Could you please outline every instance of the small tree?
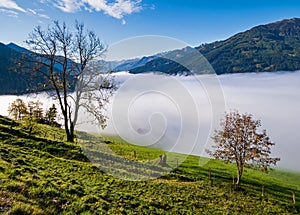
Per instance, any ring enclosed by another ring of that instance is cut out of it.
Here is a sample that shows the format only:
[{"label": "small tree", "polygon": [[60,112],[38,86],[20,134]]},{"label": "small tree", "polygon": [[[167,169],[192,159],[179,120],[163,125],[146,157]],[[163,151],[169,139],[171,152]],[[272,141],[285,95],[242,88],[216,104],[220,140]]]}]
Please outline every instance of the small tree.
[{"label": "small tree", "polygon": [[43,121],[43,110],[42,105],[44,104],[38,101],[34,102],[36,101],[29,101],[27,106],[28,108],[28,115],[35,118],[38,122],[41,121]]},{"label": "small tree", "polygon": [[55,124],[57,124],[56,121],[57,113],[57,109],[55,105],[56,104],[52,104],[52,106],[50,107],[48,111],[46,111],[45,118],[45,119],[47,123],[48,124],[52,126]]},{"label": "small tree", "polygon": [[26,105],[22,99],[18,98],[16,100],[9,105],[8,110],[9,115],[12,116],[14,120],[22,120],[27,113],[27,109]]},{"label": "small tree", "polygon": [[37,126],[37,120],[34,115],[29,115],[29,114],[25,116],[23,120],[23,127],[28,130],[30,136],[31,135],[32,135],[35,130],[36,130]]},{"label": "small tree", "polygon": [[256,166],[262,168],[262,172],[263,171],[267,173],[270,165],[276,165],[280,158],[270,158],[271,150],[271,146],[275,145],[270,139],[267,135],[266,130],[262,130],[262,132],[259,132],[258,129],[261,125],[261,121],[252,119],[252,114],[239,114],[238,111],[233,111],[229,113],[225,113],[225,119],[221,121],[221,130],[216,130],[214,135],[212,138],[216,144],[212,146],[215,150],[213,151],[208,151],[209,154],[215,158],[223,160],[226,162],[235,162],[237,167],[237,177],[236,186],[239,186],[244,168],[245,164],[249,163],[251,161]]}]

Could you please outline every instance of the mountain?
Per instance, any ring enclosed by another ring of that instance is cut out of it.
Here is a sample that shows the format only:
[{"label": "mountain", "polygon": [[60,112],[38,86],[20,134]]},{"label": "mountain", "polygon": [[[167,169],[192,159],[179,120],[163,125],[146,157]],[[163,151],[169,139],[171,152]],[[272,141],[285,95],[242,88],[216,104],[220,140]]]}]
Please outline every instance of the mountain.
[{"label": "mountain", "polygon": [[160,56],[160,54],[159,54],[148,57],[136,58],[134,59],[126,60],[118,62],[117,66],[115,67],[115,71],[128,71],[133,69],[139,67],[143,66],[149,62],[152,61]]},{"label": "mountain", "polygon": [[[287,19],[269,24],[258,26],[244,32],[235,35],[226,40],[201,45],[193,49],[188,47],[180,50],[170,51],[166,53],[161,53],[152,56],[115,62],[106,62],[104,69],[113,67],[115,72],[122,71],[129,71],[134,74],[152,71],[170,74],[180,74],[188,75],[199,63],[199,57],[194,54],[195,50],[199,51],[208,61],[214,69],[217,74],[239,73],[250,72],[289,71],[300,70],[300,19],[295,18],[291,19]],[[16,60],[21,58],[22,54],[28,54],[31,52],[13,43],[6,45],[0,43],[0,94],[16,94],[27,93],[41,82],[42,84],[42,80],[37,80],[33,83],[29,83],[30,76],[11,71],[15,66]],[[207,73],[207,64],[200,68],[201,73]],[[191,65],[189,69],[176,62],[184,62],[188,65]],[[61,70],[61,66],[56,65],[56,70]]]},{"label": "mountain", "polygon": [[[30,93],[34,92],[41,89],[41,84],[45,83],[45,77],[34,77],[30,74],[17,68],[16,64],[19,63],[22,58],[32,59],[31,51],[28,50],[13,43],[7,45],[0,43],[0,95],[7,94],[17,94],[15,95]],[[67,77],[70,84],[70,89],[72,92],[75,88],[75,84],[76,82],[74,77]],[[33,69],[33,65],[25,62],[23,66],[24,68]],[[56,64],[54,67],[57,72],[60,72],[62,69],[62,65]],[[74,64],[74,62],[70,60],[69,65]],[[46,71],[46,68],[41,68],[42,70]],[[57,56],[58,60],[61,56]],[[47,60],[44,61],[47,63]]]},{"label": "mountain", "polygon": [[146,72],[165,73],[171,75],[178,75],[176,74],[185,75],[190,75],[192,70],[198,74],[207,74],[212,71],[211,67],[205,58],[201,55],[199,53],[196,49],[189,47],[182,48],[184,49],[170,51],[159,55],[154,59],[148,62],[143,66],[131,69],[130,73],[136,74]]},{"label": "mountain", "polygon": [[24,48],[13,43],[10,43],[7,45],[6,46],[12,49],[17,52],[24,54],[29,54],[30,52],[30,51]]},{"label": "mountain", "polygon": [[[253,72],[284,71],[294,71],[300,69],[300,19],[296,18],[279,21],[265,25],[261,25],[244,32],[235,35],[226,40],[201,45],[195,48],[197,50],[207,58],[217,74]],[[167,60],[163,58],[158,58],[149,62],[144,65],[130,70],[131,73],[141,73],[149,71],[158,71],[170,74],[180,74],[183,72],[189,72],[187,69],[173,61]]]},{"label": "mountain", "polygon": [[24,93],[30,88],[29,83],[25,80],[29,80],[31,78],[27,75],[23,74],[18,74],[17,72],[13,71],[13,69],[15,65],[15,61],[16,59],[20,59],[22,57],[22,53],[19,52],[1,43],[0,44],[0,86],[1,86],[0,90],[0,94],[15,94]]}]

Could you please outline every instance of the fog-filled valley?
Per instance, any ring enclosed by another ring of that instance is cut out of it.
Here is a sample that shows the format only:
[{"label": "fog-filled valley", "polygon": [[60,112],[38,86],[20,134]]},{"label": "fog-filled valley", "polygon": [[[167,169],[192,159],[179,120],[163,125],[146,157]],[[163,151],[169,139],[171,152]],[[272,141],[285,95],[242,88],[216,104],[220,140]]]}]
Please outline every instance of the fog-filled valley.
[{"label": "fog-filled valley", "polygon": [[[80,121],[76,129],[91,132],[118,135],[124,139],[135,144],[155,147],[170,151],[207,156],[204,151],[212,144],[211,136],[218,125],[224,111],[237,110],[241,113],[252,113],[255,119],[260,119],[262,123],[262,129],[266,129],[272,141],[276,144],[272,154],[281,158],[277,167],[300,171],[298,154],[300,150],[300,129],[300,71],[296,72],[256,73],[232,74],[209,77],[205,76],[169,76],[153,74],[143,74],[135,75],[124,72],[116,73],[116,77],[119,87],[107,108],[109,119],[104,130],[89,122],[87,114],[83,112],[80,113]],[[54,101],[45,94],[18,96],[25,101],[38,100],[42,102],[44,110],[48,109]],[[10,103],[18,97],[6,95],[0,97],[0,115],[8,115],[7,109]]]}]

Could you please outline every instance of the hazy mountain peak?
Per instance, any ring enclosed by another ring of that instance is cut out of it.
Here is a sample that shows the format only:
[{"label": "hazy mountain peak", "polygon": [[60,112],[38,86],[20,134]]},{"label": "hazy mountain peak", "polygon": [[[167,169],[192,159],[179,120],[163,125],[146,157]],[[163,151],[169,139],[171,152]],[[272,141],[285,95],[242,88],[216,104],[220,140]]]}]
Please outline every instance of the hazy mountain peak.
[{"label": "hazy mountain peak", "polygon": [[20,53],[29,53],[30,51],[16,44],[11,42],[12,43],[7,44],[6,46]]}]

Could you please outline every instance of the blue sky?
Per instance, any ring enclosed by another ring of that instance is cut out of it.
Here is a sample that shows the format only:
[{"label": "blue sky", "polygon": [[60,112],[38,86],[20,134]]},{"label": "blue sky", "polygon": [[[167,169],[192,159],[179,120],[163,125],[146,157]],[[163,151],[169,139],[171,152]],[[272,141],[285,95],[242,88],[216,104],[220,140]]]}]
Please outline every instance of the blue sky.
[{"label": "blue sky", "polygon": [[108,45],[129,37],[147,35],[160,35],[175,38],[183,41],[188,44],[195,46],[208,42],[225,39],[237,33],[258,25],[280,20],[287,18],[300,17],[300,0],[273,1],[267,0],[238,1],[232,0],[225,1],[217,0],[202,1],[192,0],[116,0],[118,1],[99,0],[0,0],[0,20],[1,26],[0,41],[4,43],[14,42],[21,45],[35,26],[39,25],[46,26],[54,20],[58,20],[65,21],[68,25],[73,25],[75,19],[84,22],[87,27],[96,31],[100,38]]}]

